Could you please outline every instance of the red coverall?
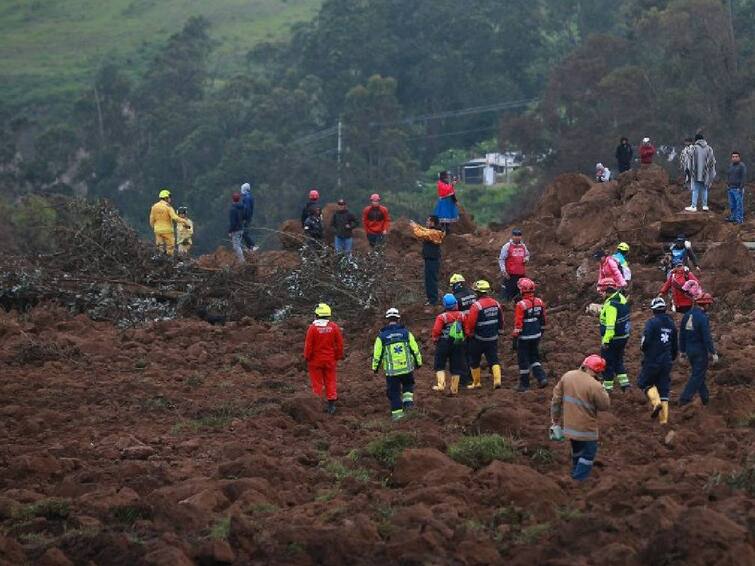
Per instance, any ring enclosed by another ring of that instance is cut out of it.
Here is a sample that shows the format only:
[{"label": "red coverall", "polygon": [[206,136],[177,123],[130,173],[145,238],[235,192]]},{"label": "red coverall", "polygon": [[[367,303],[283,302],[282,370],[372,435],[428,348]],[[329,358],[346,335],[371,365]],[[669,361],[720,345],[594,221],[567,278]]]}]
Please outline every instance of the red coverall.
[{"label": "red coverall", "polygon": [[336,375],[336,367],[337,361],[343,359],[343,337],[339,326],[334,322],[323,319],[317,319],[309,327],[306,336],[304,350],[304,357],[307,362],[313,394],[321,398],[324,385],[327,401],[333,401],[337,400]]}]

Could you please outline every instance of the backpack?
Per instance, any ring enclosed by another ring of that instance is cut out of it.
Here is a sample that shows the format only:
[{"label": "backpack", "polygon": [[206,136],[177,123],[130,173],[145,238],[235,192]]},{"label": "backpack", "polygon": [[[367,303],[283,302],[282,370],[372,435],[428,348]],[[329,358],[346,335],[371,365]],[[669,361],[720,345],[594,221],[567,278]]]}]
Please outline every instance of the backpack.
[{"label": "backpack", "polygon": [[456,319],[451,325],[449,331],[449,337],[455,343],[463,342],[465,338],[464,332],[460,321]]}]

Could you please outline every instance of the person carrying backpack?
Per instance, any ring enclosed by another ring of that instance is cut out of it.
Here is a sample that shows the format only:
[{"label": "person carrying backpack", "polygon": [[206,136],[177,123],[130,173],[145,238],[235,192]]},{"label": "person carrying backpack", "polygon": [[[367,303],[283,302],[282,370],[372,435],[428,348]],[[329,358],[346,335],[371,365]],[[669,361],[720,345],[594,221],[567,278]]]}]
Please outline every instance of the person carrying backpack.
[{"label": "person carrying backpack", "polygon": [[536,285],[530,278],[521,278],[518,283],[519,288],[523,298],[515,305],[515,315],[513,336],[513,347],[517,354],[519,370],[519,383],[516,389],[519,393],[529,390],[529,375],[532,371],[541,389],[547,385],[547,379],[540,360],[539,344],[545,330],[546,314],[546,308],[544,302],[535,296]]},{"label": "person carrying backpack", "polygon": [[693,304],[693,300],[683,289],[684,285],[689,281],[699,282],[698,278],[683,264],[681,259],[672,259],[672,270],[668,276],[666,281],[660,289],[658,293],[658,297],[662,297],[671,291],[672,297],[672,309],[676,312],[685,313],[690,310]]},{"label": "person carrying backpack", "polygon": [[470,337],[470,359],[472,382],[467,389],[481,388],[481,372],[480,365],[483,354],[484,355],[493,375],[493,389],[501,388],[501,367],[498,355],[498,336],[504,332],[504,319],[502,307],[495,299],[490,296],[491,286],[487,280],[478,280],[474,285],[474,289],[480,297],[472,306],[464,323],[466,335]]},{"label": "person carrying backpack", "polygon": [[463,327],[464,315],[458,308],[458,303],[453,294],[448,293],[444,295],[442,300],[445,311],[436,317],[432,331],[432,339],[436,346],[434,368],[436,372],[437,383],[433,386],[433,390],[443,392],[446,386],[446,366],[450,368],[450,395],[456,395],[459,389],[460,377],[466,372],[465,347],[465,336]]}]

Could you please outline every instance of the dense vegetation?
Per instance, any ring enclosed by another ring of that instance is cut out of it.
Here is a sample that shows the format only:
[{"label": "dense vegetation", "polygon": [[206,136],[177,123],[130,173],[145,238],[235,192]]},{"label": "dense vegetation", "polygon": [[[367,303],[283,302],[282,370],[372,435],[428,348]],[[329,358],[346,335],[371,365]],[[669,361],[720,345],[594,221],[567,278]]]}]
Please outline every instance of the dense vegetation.
[{"label": "dense vegetation", "polygon": [[[403,208],[424,212],[433,205],[418,198],[427,191],[418,185],[449,148],[467,149],[497,133],[500,147],[523,149],[541,174],[589,166],[599,159],[610,163],[618,136],[651,136],[658,143],[672,144],[702,128],[717,149],[739,146],[747,158],[755,149],[751,127],[755,120],[755,0],[559,0],[476,0],[465,3],[447,0],[326,0],[312,22],[295,26],[289,41],[257,45],[245,58],[248,70],[218,81],[212,65],[218,44],[208,19],[193,16],[160,47],[140,71],[117,59],[101,64],[90,86],[82,90],[71,112],[57,123],[40,125],[27,118],[31,113],[7,112],[0,159],[14,166],[4,168],[3,191],[17,193],[85,187],[89,195],[109,197],[144,231],[147,209],[159,188],[169,185],[192,210],[206,250],[224,237],[225,207],[231,190],[245,180],[253,181],[258,201],[257,224],[270,227],[295,214],[308,187],[319,186],[329,200],[342,195],[359,207],[367,191],[389,192]],[[470,202],[482,202],[486,221],[504,213],[489,210],[511,200],[512,189],[502,188],[492,197],[470,194]],[[343,123],[343,150],[340,168],[336,159],[336,123]],[[481,111],[480,106],[519,101],[511,110]]]}]

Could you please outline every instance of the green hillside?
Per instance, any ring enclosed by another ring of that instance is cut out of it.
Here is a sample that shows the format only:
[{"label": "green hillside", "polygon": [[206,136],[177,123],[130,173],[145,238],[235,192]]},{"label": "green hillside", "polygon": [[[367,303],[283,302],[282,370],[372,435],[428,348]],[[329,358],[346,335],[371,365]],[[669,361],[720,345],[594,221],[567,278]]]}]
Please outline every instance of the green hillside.
[{"label": "green hillside", "polygon": [[284,36],[292,24],[312,19],[322,0],[4,0],[0,5],[0,101],[12,107],[18,107],[31,102],[49,102],[51,97],[60,100],[69,94],[75,94],[102,61],[110,59],[124,60],[138,67],[151,52],[153,43],[167,38],[180,29],[189,16],[203,15],[212,23],[212,36],[222,42],[216,52],[214,64],[217,73],[221,76],[241,67],[248,50],[258,42]]}]

